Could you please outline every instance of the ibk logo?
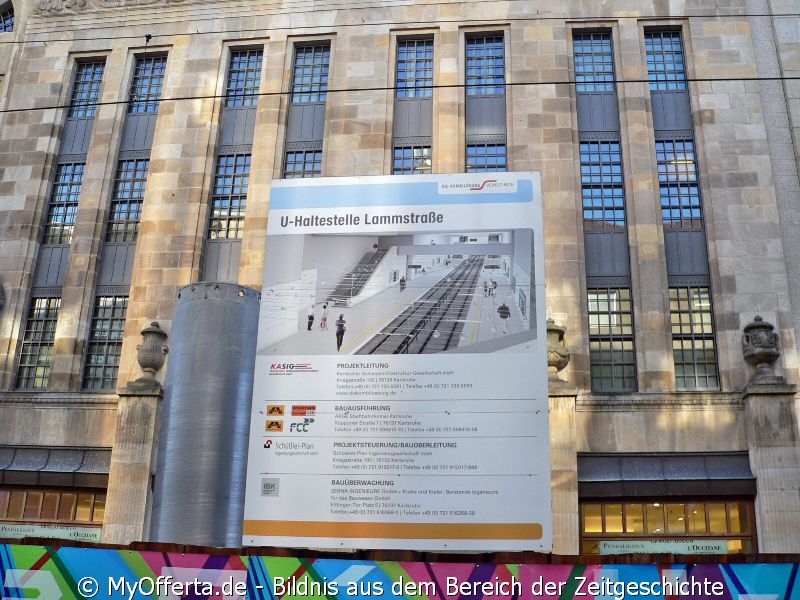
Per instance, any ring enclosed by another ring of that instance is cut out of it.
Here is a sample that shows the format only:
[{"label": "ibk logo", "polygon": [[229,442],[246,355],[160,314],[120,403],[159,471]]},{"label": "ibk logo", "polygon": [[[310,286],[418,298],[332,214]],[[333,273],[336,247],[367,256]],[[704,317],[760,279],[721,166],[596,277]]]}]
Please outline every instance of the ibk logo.
[{"label": "ibk logo", "polygon": [[289,425],[289,432],[308,433],[310,425],[316,421],[312,418],[306,418],[301,422],[294,422]]}]

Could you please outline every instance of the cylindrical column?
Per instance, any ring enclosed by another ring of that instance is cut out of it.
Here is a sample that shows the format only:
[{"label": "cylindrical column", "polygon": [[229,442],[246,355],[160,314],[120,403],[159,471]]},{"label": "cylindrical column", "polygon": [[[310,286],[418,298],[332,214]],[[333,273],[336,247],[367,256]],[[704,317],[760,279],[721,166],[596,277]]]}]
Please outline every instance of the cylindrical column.
[{"label": "cylindrical column", "polygon": [[150,541],[239,548],[241,542],[249,427],[260,296],[255,290],[234,284],[202,282],[185,287],[179,293],[170,334],[169,362],[165,385],[165,397],[158,453]]}]

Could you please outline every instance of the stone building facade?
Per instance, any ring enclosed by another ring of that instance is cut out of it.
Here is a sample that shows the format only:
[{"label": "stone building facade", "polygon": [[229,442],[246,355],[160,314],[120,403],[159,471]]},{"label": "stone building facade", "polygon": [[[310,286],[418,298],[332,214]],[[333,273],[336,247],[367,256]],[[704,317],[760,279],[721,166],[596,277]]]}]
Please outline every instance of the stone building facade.
[{"label": "stone building facade", "polygon": [[[161,393],[158,385],[137,389],[139,333],[155,320],[169,333],[178,290],[198,280],[219,280],[260,289],[271,182],[281,177],[451,173],[479,170],[539,171],[542,175],[548,316],[563,327],[571,360],[551,385],[554,553],[606,552],[616,542],[637,540],[650,552],[660,537],[723,541],[730,552],[800,552],[800,460],[797,333],[800,329],[800,81],[800,19],[789,0],[576,2],[378,1],[265,3],[230,0],[12,0],[13,28],[0,34],[0,284],[3,294],[0,322],[0,522],[94,527],[105,542],[145,540]],[[758,381],[743,355],[742,335],[757,315],[775,327],[781,348],[774,370]]]}]

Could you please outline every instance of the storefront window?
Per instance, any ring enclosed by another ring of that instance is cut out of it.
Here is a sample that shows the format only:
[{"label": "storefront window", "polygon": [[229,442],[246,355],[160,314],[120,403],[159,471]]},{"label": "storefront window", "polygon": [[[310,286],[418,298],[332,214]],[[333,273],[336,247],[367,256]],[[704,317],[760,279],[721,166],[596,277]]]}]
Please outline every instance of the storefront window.
[{"label": "storefront window", "polygon": [[685,502],[651,500],[638,502],[586,501],[581,503],[582,529],[582,553],[587,554],[657,553],[692,554],[724,554],[753,553],[755,546],[755,533],[752,528],[753,501],[747,500],[709,501],[697,500]]}]

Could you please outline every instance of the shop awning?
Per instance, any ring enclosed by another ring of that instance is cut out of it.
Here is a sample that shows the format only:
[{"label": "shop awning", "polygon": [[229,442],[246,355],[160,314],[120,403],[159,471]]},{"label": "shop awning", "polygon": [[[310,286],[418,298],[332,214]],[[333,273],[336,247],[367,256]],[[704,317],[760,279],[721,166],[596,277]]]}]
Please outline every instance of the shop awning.
[{"label": "shop awning", "polygon": [[750,468],[748,452],[713,452],[712,453],[583,453],[578,455],[578,472],[579,494],[581,498],[620,497],[713,496],[754,496],[756,492],[756,480]]},{"label": "shop awning", "polygon": [[0,484],[10,485],[103,488],[107,487],[108,475],[110,467],[111,450],[55,447],[22,447],[0,446]]}]

